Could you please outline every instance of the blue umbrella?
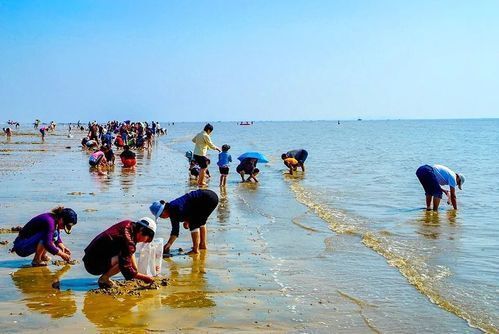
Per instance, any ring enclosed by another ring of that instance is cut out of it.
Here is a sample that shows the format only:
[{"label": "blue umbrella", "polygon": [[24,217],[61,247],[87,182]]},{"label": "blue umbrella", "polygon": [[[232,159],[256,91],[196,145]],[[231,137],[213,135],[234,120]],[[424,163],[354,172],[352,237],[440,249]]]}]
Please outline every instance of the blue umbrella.
[{"label": "blue umbrella", "polygon": [[269,162],[267,158],[262,154],[258,152],[246,152],[238,157],[238,160],[242,161],[244,159],[248,158],[257,159],[257,162],[262,163],[267,163]]}]

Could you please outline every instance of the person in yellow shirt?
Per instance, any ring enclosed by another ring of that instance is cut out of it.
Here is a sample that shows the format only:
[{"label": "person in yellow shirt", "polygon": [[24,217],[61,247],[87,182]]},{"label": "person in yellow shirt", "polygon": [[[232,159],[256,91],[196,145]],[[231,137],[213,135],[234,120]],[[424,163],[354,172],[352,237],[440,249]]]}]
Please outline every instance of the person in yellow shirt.
[{"label": "person in yellow shirt", "polygon": [[221,153],[221,149],[214,145],[211,139],[210,135],[213,130],[213,126],[209,123],[205,125],[205,126],[202,132],[198,133],[192,140],[195,144],[194,152],[193,157],[196,162],[199,166],[200,170],[198,178],[198,186],[203,186],[207,184],[204,181],[208,164],[208,159],[206,156],[208,149],[216,150]]}]

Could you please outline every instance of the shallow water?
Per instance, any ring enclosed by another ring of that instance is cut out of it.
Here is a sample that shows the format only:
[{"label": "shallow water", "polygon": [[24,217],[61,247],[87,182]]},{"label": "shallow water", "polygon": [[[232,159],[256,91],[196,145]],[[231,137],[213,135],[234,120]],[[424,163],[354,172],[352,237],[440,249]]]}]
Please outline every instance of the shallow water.
[{"label": "shallow water", "polygon": [[[246,151],[257,150],[266,154],[271,162],[261,166],[260,184],[240,184],[233,163],[226,191],[220,192],[214,153],[210,188],[220,194],[220,205],[209,221],[209,250],[196,257],[176,256],[163,262],[163,272],[172,282],[167,288],[146,292],[140,297],[114,297],[91,294],[87,291],[96,287],[96,278],[87,274],[81,264],[69,267],[23,268],[32,259],[21,259],[7,252],[9,246],[0,246],[0,286],[7,288],[0,300],[0,319],[8,332],[29,332],[44,327],[56,332],[76,327],[88,330],[116,332],[128,327],[136,330],[195,331],[201,329],[210,331],[363,332],[475,332],[474,326],[490,332],[498,332],[498,227],[493,222],[499,207],[496,183],[486,181],[497,172],[499,159],[492,144],[498,141],[499,122],[495,120],[419,121],[335,122],[266,122],[244,127],[231,123],[216,123],[212,138],[217,145],[230,144],[233,158]],[[94,236],[107,227],[125,218],[135,219],[148,214],[148,205],[154,200],[175,198],[196,187],[187,180],[187,165],[184,152],[193,148],[190,140],[203,124],[178,124],[168,127],[168,135],[158,139],[152,151],[139,154],[137,170],[130,171],[117,166],[107,176],[97,175],[88,169],[88,154],[79,148],[80,135],[68,139],[62,127],[58,136],[49,135],[44,144],[28,126],[20,130],[26,135],[0,140],[1,171],[0,209],[4,218],[0,227],[22,225],[33,216],[60,204],[72,207],[79,213],[79,221],[72,234],[63,238],[76,258],[81,260],[84,248]],[[424,194],[414,174],[418,166],[425,163],[442,163],[468,176],[463,191],[458,191],[459,210],[456,214],[444,207],[438,215],[423,211]],[[306,174],[286,175],[279,155],[286,150],[302,147],[309,151]],[[183,231],[175,246],[188,249],[190,236]],[[169,237],[169,222],[164,220],[159,227],[159,237]],[[60,278],[61,290],[54,290],[50,285],[55,278]],[[16,235],[0,235],[1,240],[13,240]]]}]

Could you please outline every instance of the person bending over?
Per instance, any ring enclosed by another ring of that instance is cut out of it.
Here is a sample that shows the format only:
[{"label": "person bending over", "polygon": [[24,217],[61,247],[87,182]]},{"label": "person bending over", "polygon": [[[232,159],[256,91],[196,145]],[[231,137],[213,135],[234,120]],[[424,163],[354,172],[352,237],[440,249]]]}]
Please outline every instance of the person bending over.
[{"label": "person bending over", "polygon": [[[431,205],[433,202],[433,211],[438,211],[438,209],[443,193],[445,193],[449,199],[447,203],[451,204],[456,211],[457,209],[456,185],[461,191],[465,178],[463,174],[458,174],[451,170],[447,167],[442,165],[436,165],[432,166],[424,165],[417,168],[416,175],[425,191],[426,201],[426,210],[431,211]],[[448,185],[450,189],[446,190],[440,186]]]},{"label": "person bending over", "polygon": [[[255,177],[259,174],[259,170],[257,167],[256,169],[257,159],[251,158],[246,158],[241,161],[241,163],[236,167],[236,171],[240,174],[242,181],[240,182],[251,182],[252,180],[257,183],[258,183],[258,179]],[[247,179],[245,181],[244,177],[245,175],[249,175]]]},{"label": "person bending over", "polygon": [[179,235],[179,225],[182,221],[185,229],[189,229],[191,233],[192,243],[192,250],[187,254],[197,254],[200,249],[206,249],[207,230],[206,225],[207,219],[217,206],[219,201],[217,194],[210,190],[201,189],[190,192],[170,202],[160,201],[154,202],[150,207],[151,213],[155,216],[156,220],[159,218],[170,218],[172,228],[169,240],[164,246],[164,252],[169,253],[171,247]]},{"label": "person bending over", "polygon": [[[305,168],[304,163],[306,160],[308,156],[308,152],[306,150],[302,149],[298,149],[296,150],[292,150],[282,154],[281,157],[284,161],[288,158],[295,158],[298,163],[299,164],[295,167],[299,167],[301,168],[303,172],[305,172]],[[290,172],[292,175],[291,171]]]}]

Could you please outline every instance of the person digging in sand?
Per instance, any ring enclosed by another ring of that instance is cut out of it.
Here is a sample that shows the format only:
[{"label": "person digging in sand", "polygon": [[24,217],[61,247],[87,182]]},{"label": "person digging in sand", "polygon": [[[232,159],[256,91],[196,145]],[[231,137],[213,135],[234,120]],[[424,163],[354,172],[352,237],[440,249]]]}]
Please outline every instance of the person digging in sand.
[{"label": "person digging in sand", "polygon": [[46,252],[59,256],[66,262],[70,261],[71,251],[62,242],[60,234],[61,228],[69,235],[72,228],[77,222],[77,215],[75,211],[69,208],[57,207],[50,212],[41,214],[33,218],[22,228],[14,242],[14,245],[11,251],[22,257],[26,257],[35,253],[32,263],[33,266],[46,266],[51,259]]},{"label": "person digging in sand", "polygon": [[206,249],[206,239],[207,233],[206,222],[208,218],[218,205],[219,200],[217,194],[211,190],[203,189],[199,189],[186,194],[170,202],[160,201],[154,202],[150,207],[150,211],[157,218],[170,218],[172,226],[170,237],[164,247],[164,253],[168,254],[172,245],[179,236],[179,225],[182,221],[185,229],[191,230],[192,245],[192,250],[186,254],[195,254],[199,253],[199,249]]},{"label": "person digging in sand", "polygon": [[153,277],[145,275],[138,272],[134,254],[136,250],[136,244],[139,242],[148,243],[152,241],[156,232],[156,225],[155,221],[148,217],[144,217],[137,221],[125,220],[112,226],[94,238],[90,244],[85,249],[85,254],[83,258],[84,265],[87,272],[93,275],[101,275],[98,281],[99,287],[104,288],[109,288],[116,285],[110,278],[120,272],[122,273],[126,280],[137,279],[144,281],[146,283],[153,283]]}]

